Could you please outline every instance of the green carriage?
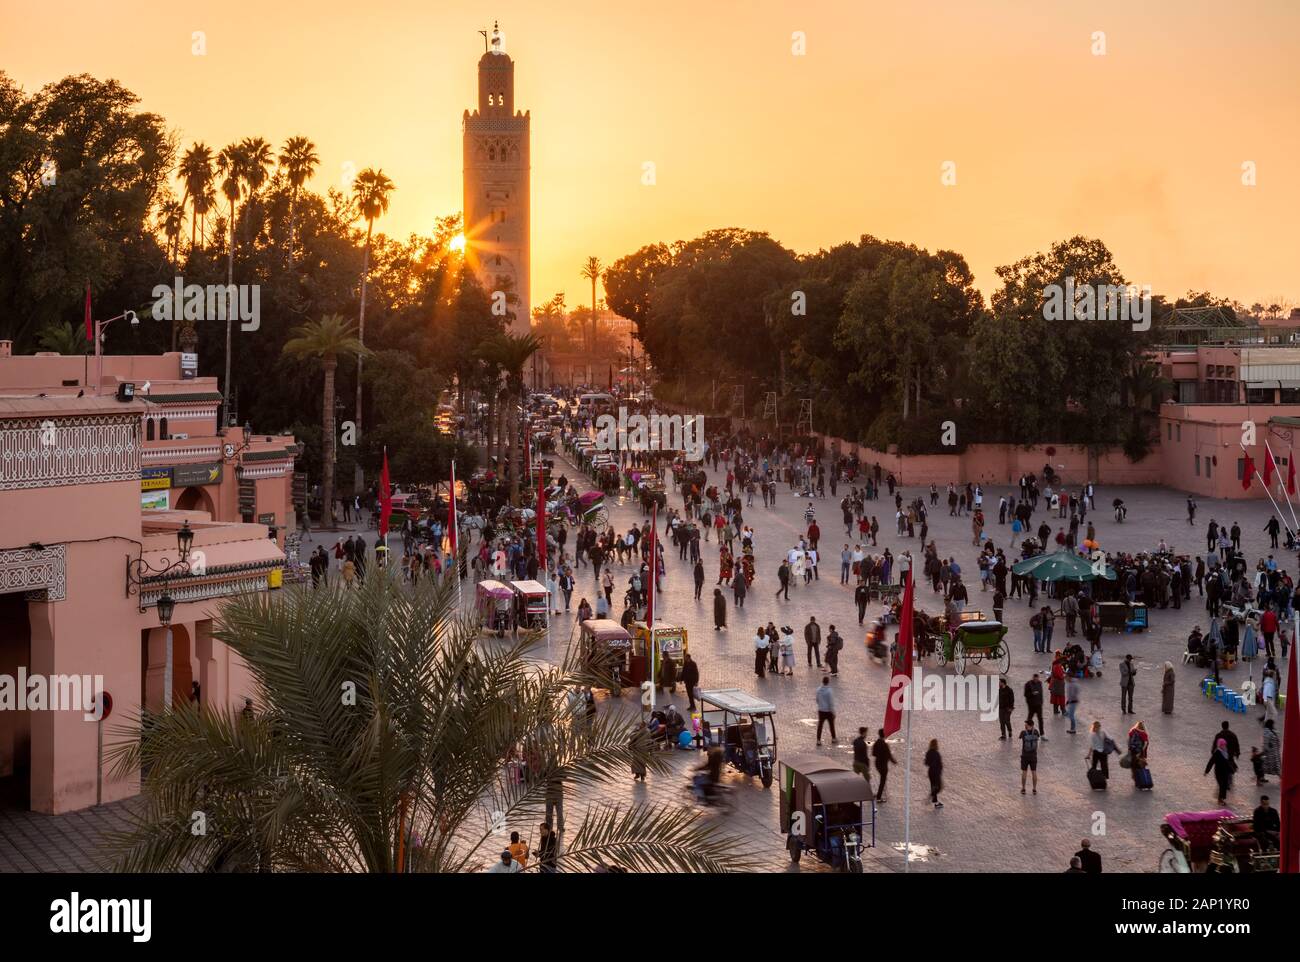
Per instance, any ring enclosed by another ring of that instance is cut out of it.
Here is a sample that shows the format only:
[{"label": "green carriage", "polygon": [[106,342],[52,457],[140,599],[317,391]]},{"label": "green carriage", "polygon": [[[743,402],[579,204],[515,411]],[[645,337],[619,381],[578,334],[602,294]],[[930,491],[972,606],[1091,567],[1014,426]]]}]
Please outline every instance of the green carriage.
[{"label": "green carriage", "polygon": [[984,620],[981,612],[968,612],[979,617],[968,620],[964,618],[956,626],[943,633],[938,651],[938,661],[941,666],[951,663],[958,674],[964,674],[968,664],[988,661],[998,664],[999,674],[1006,674],[1011,666],[1009,646],[1005,639],[1008,626],[996,621]]}]

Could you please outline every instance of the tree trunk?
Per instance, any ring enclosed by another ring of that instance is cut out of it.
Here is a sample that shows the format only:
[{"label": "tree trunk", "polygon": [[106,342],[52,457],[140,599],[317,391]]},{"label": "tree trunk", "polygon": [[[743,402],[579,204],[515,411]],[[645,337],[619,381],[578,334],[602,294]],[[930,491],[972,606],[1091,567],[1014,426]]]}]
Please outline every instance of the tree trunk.
[{"label": "tree trunk", "polygon": [[[222,385],[225,401],[223,414],[228,424],[230,416],[230,400],[232,396],[231,379],[232,344],[232,316],[234,312],[230,309],[232,305],[227,304],[226,315],[225,379]],[[233,255],[235,239],[235,203],[233,198],[230,202],[230,215],[228,257],[228,276],[227,299],[230,295],[230,289],[233,285]]]},{"label": "tree trunk", "polygon": [[289,264],[291,268],[294,264],[294,249],[297,187],[291,192],[289,226]]},{"label": "tree trunk", "polygon": [[517,397],[514,385],[507,394],[508,411],[509,417],[508,440],[510,447],[510,494],[511,504],[518,507],[520,502],[520,479],[523,461],[519,433],[519,414],[517,408]]},{"label": "tree trunk", "polygon": [[323,418],[322,422],[323,432],[322,497],[323,501],[321,527],[327,529],[334,527],[333,509],[335,458],[335,427],[334,418],[336,357],[328,356],[322,360],[324,371]]},{"label": "tree trunk", "polygon": [[910,376],[910,365],[904,365],[903,370],[903,412],[902,417],[905,422],[910,416],[910,389],[911,385]]},{"label": "tree trunk", "polygon": [[[367,295],[369,261],[373,220],[368,220],[361,287],[358,340],[364,345],[366,299]],[[357,361],[356,407],[354,414],[354,420],[356,440],[359,442],[362,435],[362,420],[363,386],[362,382],[363,364],[362,354],[358,352]],[[360,494],[364,487],[364,474],[360,459],[358,457],[354,474],[354,485],[355,493]]]}]

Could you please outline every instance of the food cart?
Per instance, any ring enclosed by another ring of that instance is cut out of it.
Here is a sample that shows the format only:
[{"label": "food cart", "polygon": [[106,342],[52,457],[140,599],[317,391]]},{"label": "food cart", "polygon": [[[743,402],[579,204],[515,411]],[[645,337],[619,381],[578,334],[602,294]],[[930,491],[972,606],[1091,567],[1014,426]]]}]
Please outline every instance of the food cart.
[{"label": "food cart", "polygon": [[476,584],[476,612],[484,629],[496,632],[498,637],[503,637],[506,630],[512,627],[514,593],[508,585],[498,581],[486,579]]},{"label": "food cart", "polygon": [[[663,655],[670,655],[680,665],[683,654],[688,651],[688,632],[686,628],[655,620],[653,631],[655,649],[651,648],[650,639],[651,632],[644,621],[635,621],[632,625],[632,636],[633,642],[628,663],[626,684],[636,686],[656,675]],[[651,651],[657,651],[652,664]]]},{"label": "food cart", "polygon": [[627,664],[632,648],[632,636],[619,622],[609,619],[588,619],[578,624],[580,655],[583,661],[594,674],[608,678],[610,682],[609,689],[613,694],[620,694],[622,688],[633,684],[628,678]]},{"label": "food cart", "polygon": [[515,626],[530,629],[546,630],[549,626],[550,592],[546,586],[534,580],[511,581],[510,587],[515,597]]}]

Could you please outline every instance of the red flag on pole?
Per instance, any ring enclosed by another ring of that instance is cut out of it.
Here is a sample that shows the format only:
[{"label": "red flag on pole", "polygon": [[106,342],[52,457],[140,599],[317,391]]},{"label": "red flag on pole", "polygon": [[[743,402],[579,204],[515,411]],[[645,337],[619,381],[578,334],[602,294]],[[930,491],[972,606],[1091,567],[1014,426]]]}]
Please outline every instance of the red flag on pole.
[{"label": "red flag on pole", "polygon": [[380,479],[380,507],[379,534],[381,539],[385,537],[388,531],[388,526],[392,508],[392,499],[390,485],[390,477],[386,446],[383,451],[383,461]]},{"label": "red flag on pole", "polygon": [[91,286],[88,280],[86,286],[85,306],[84,311],[85,331],[88,344],[94,345],[94,327],[92,319],[91,292]]},{"label": "red flag on pole", "polygon": [[456,513],[455,472],[454,459],[451,464],[450,496],[447,525],[447,529],[449,541],[451,558],[451,564],[458,567],[458,533]]},{"label": "red flag on pole", "polygon": [[1295,458],[1294,451],[1292,448],[1289,453],[1288,464],[1288,470],[1286,486],[1286,490],[1288,494],[1294,496],[1296,493],[1296,483]]},{"label": "red flag on pole", "polygon": [[546,528],[546,508],[545,483],[543,472],[539,471],[538,480],[536,513],[537,531],[537,547],[539,570],[544,573],[546,571],[547,553]]},{"label": "red flag on pole", "polygon": [[913,611],[914,596],[912,572],[910,567],[905,574],[906,582],[899,614],[899,625],[898,640],[893,661],[893,671],[890,682],[886,713],[883,728],[886,738],[900,730],[902,723],[902,712],[910,694],[909,690],[912,679],[912,663],[914,642]]},{"label": "red flag on pole", "polygon": [[1288,674],[1283,737],[1283,751],[1279,807],[1281,823],[1280,847],[1281,855],[1279,868],[1281,872],[1300,873],[1300,692],[1297,688],[1297,657],[1293,648]]},{"label": "red flag on pole", "polygon": [[1253,478],[1256,472],[1253,460],[1248,454],[1245,454],[1242,482],[1242,490],[1249,490]]},{"label": "red flag on pole", "polygon": [[1277,467],[1271,452],[1271,448],[1266,445],[1266,454],[1264,466],[1263,477],[1265,487],[1271,484],[1273,475],[1276,471]]}]

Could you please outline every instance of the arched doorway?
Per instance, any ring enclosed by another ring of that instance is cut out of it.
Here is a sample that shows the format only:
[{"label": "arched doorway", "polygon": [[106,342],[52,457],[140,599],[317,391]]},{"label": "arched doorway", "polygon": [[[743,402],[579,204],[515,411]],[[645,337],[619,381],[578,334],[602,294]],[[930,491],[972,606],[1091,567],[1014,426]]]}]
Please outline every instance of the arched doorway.
[{"label": "arched doorway", "polygon": [[178,497],[174,506],[174,510],[187,510],[204,511],[212,518],[216,517],[212,499],[206,490],[200,487],[188,487]]}]

